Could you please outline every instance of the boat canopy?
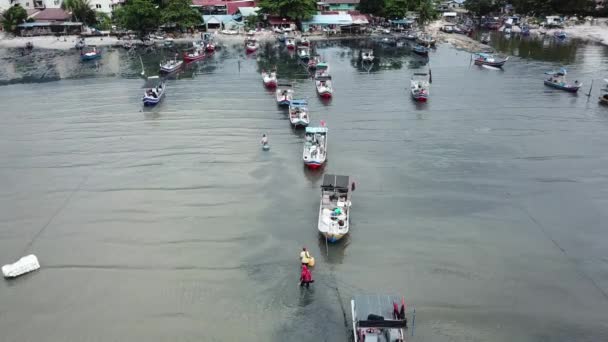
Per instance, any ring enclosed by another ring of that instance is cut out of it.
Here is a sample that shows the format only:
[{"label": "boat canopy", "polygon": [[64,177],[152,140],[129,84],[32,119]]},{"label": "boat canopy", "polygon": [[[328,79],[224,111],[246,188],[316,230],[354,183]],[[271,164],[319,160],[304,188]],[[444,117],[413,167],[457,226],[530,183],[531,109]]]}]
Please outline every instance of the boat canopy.
[{"label": "boat canopy", "polygon": [[323,180],[321,187],[324,190],[337,190],[341,192],[348,192],[350,184],[350,176],[325,174]]},{"label": "boat canopy", "polygon": [[324,127],[306,127],[305,133],[326,133],[328,132],[328,128]]},{"label": "boat canopy", "polygon": [[[353,297],[355,316],[353,318],[359,328],[407,328],[407,319],[393,319],[393,303],[397,303],[399,306],[402,302],[402,297],[391,295],[361,295]],[[384,319],[378,319],[370,320],[370,315],[380,316]]]},{"label": "boat canopy", "polygon": [[329,75],[317,75],[315,79],[319,81],[325,81],[330,80],[333,78]]},{"label": "boat canopy", "polygon": [[318,62],[317,65],[317,69],[323,68],[327,68],[328,66],[328,64],[324,62]]},{"label": "boat canopy", "polygon": [[291,100],[290,102],[290,106],[293,107],[302,107],[307,106],[307,101],[305,100],[299,99],[297,100]]},{"label": "boat canopy", "polygon": [[153,88],[162,83],[163,79],[162,79],[158,76],[151,76],[147,78],[145,83],[144,84],[143,88]]}]

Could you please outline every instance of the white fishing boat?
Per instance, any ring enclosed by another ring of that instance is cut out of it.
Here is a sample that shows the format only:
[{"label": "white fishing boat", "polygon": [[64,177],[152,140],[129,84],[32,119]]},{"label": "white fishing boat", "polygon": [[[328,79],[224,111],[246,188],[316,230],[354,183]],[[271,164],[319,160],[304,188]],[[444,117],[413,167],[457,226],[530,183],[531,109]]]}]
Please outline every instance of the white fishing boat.
[{"label": "white fishing boat", "polygon": [[295,127],[306,127],[310,122],[309,112],[306,100],[291,100],[289,106],[289,115],[290,123]]},{"label": "white fishing boat", "polygon": [[160,71],[163,73],[172,73],[180,69],[184,63],[183,60],[179,60],[176,58],[172,59],[167,60],[160,64]]},{"label": "white fishing boat", "polygon": [[416,101],[421,102],[427,102],[430,91],[430,84],[428,78],[429,78],[428,74],[424,73],[414,73],[411,79],[411,83],[410,90],[412,98]]},{"label": "white fishing boat", "polygon": [[329,242],[336,242],[343,238],[349,231],[351,200],[352,191],[350,178],[349,176],[326,174],[321,185],[321,197],[318,222],[318,232]]},{"label": "white fishing boat", "polygon": [[277,85],[277,76],[276,71],[266,72],[267,71],[262,71],[262,75],[263,83],[267,88],[275,88]]},{"label": "white fishing boat", "polygon": [[164,96],[166,87],[165,81],[157,76],[149,76],[144,87],[144,91],[143,102],[144,106],[153,106],[157,104],[161,101]]},{"label": "white fishing boat", "polygon": [[255,41],[250,41],[246,43],[246,53],[252,53],[256,51],[259,47],[258,43]]},{"label": "white fishing boat", "polygon": [[361,52],[361,58],[363,62],[373,62],[374,58],[375,58],[373,54],[373,50],[369,49],[370,50],[365,50]]},{"label": "white fishing boat", "polygon": [[306,166],[311,169],[316,169],[322,167],[325,163],[327,155],[327,137],[328,129],[325,127],[306,127],[305,140],[303,151],[303,161]]},{"label": "white fishing boat", "polygon": [[295,40],[294,38],[287,38],[285,43],[287,48],[290,49],[295,49],[296,45]]},{"label": "white fishing boat", "polygon": [[278,105],[281,106],[288,106],[290,105],[292,100],[293,100],[293,95],[294,93],[293,88],[291,84],[279,84],[277,85],[276,94],[276,100]]},{"label": "white fishing boat", "polygon": [[357,295],[351,301],[351,314],[354,338],[354,342],[405,342],[407,324],[405,299],[401,296],[377,295]]},{"label": "white fishing boat", "polygon": [[307,63],[310,57],[310,48],[307,46],[298,46],[298,56],[300,59],[301,60]]},{"label": "white fishing boat", "polygon": [[325,98],[331,98],[333,95],[333,89],[331,80],[331,76],[326,74],[317,74],[315,78],[315,83],[317,91],[320,97]]}]

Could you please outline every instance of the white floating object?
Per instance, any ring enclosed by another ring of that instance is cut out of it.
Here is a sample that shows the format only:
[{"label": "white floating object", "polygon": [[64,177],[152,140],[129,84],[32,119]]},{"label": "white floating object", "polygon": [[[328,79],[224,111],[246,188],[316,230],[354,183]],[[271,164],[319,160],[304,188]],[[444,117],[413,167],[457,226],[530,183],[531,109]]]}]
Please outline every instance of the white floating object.
[{"label": "white floating object", "polygon": [[16,262],[12,264],[7,264],[2,267],[2,272],[5,278],[12,278],[17,277],[35,270],[39,269],[40,265],[36,256],[32,254],[27,256],[23,257]]}]

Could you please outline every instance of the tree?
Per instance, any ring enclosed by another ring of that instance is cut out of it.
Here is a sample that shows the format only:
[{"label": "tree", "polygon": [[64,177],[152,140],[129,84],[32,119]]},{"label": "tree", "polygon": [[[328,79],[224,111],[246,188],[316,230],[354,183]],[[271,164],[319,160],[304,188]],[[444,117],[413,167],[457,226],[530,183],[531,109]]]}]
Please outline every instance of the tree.
[{"label": "tree", "polygon": [[137,31],[142,38],[147,33],[157,28],[159,23],[160,15],[159,11],[152,1],[148,0],[132,0],[127,2],[124,6],[120,7],[114,11],[113,17],[116,23],[123,28],[130,30]]},{"label": "tree", "polygon": [[385,10],[385,14],[387,18],[392,19],[399,19],[404,18],[411,3],[407,0],[387,0],[387,2]]},{"label": "tree", "polygon": [[419,14],[419,18],[418,20],[420,25],[424,25],[428,22],[436,18],[436,12],[434,4],[431,0],[422,0],[419,4],[416,10],[417,10]]},{"label": "tree", "polygon": [[15,5],[2,13],[3,20],[2,24],[5,30],[13,33],[17,33],[17,25],[23,23],[27,18],[27,14],[26,10],[19,5]]},{"label": "tree", "polygon": [[480,17],[488,14],[498,9],[497,1],[489,0],[466,0],[464,3],[465,8],[470,12],[476,16]]},{"label": "tree", "polygon": [[191,0],[170,0],[167,5],[163,10],[161,16],[161,23],[169,25],[175,25],[178,29],[182,30],[202,24],[202,16],[194,9],[190,7],[192,3]]},{"label": "tree", "polygon": [[317,11],[316,0],[261,0],[258,6],[261,14],[275,15],[283,17],[287,17],[296,20],[305,20],[311,18]]},{"label": "tree", "polygon": [[378,16],[382,16],[383,15],[385,10],[386,2],[385,0],[361,0],[359,6],[359,11],[363,13],[370,14]]},{"label": "tree", "polygon": [[96,14],[97,29],[102,30],[110,30],[112,27],[112,21],[109,15],[103,12],[102,12],[97,11]]},{"label": "tree", "polygon": [[260,21],[260,17],[257,15],[253,14],[244,18],[245,25],[248,30],[251,30],[256,28],[259,21]]},{"label": "tree", "polygon": [[77,21],[82,22],[87,25],[92,25],[97,22],[96,15],[95,11],[91,7],[89,0],[65,0],[61,5],[63,9],[68,10],[72,12],[72,17]]}]

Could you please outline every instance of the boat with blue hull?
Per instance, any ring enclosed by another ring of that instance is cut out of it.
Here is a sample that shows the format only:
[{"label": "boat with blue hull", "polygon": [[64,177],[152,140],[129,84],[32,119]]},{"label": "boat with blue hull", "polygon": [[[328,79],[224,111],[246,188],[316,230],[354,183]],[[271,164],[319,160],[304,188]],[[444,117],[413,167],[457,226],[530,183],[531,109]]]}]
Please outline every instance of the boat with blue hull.
[{"label": "boat with blue hull", "polygon": [[279,83],[276,90],[276,97],[277,105],[283,107],[288,106],[290,105],[293,98],[294,91],[293,90],[293,86],[290,84],[283,83]]},{"label": "boat with blue hull", "polygon": [[484,65],[493,67],[498,68],[502,68],[509,58],[501,58],[492,54],[483,52],[479,52],[474,54],[473,55],[475,65]]},{"label": "boat with blue hull", "polygon": [[550,87],[568,92],[575,93],[582,87],[582,83],[578,82],[578,80],[573,84],[567,82],[566,78],[567,72],[565,68],[563,68],[558,71],[545,72],[545,74],[550,75],[550,77],[544,80],[544,84]]},{"label": "boat with blue hull", "polygon": [[100,58],[101,58],[102,54],[100,50],[95,47],[94,47],[86,51],[82,51],[80,57],[81,60],[84,61],[94,60]]},{"label": "boat with blue hull", "polygon": [[413,52],[421,56],[428,57],[429,52],[429,48],[426,47],[421,45],[417,45],[412,48],[412,50]]},{"label": "boat with blue hull", "polygon": [[142,99],[144,106],[154,106],[161,102],[165,94],[166,86],[165,80],[157,76],[150,76],[146,81],[144,88],[145,89],[143,98]]},{"label": "boat with blue hull", "polygon": [[[401,342],[405,341],[406,333],[408,326],[406,315],[407,310],[405,300],[403,296],[389,295],[356,295],[351,300],[351,315],[354,338],[354,342],[372,341],[379,342]],[[412,327],[414,323],[414,319],[412,319]]]},{"label": "boat with blue hull", "polygon": [[342,239],[345,235],[349,233],[351,201],[352,190],[354,190],[349,176],[326,174],[323,179],[321,187],[321,196],[318,223],[318,231],[328,242],[334,243]]}]

